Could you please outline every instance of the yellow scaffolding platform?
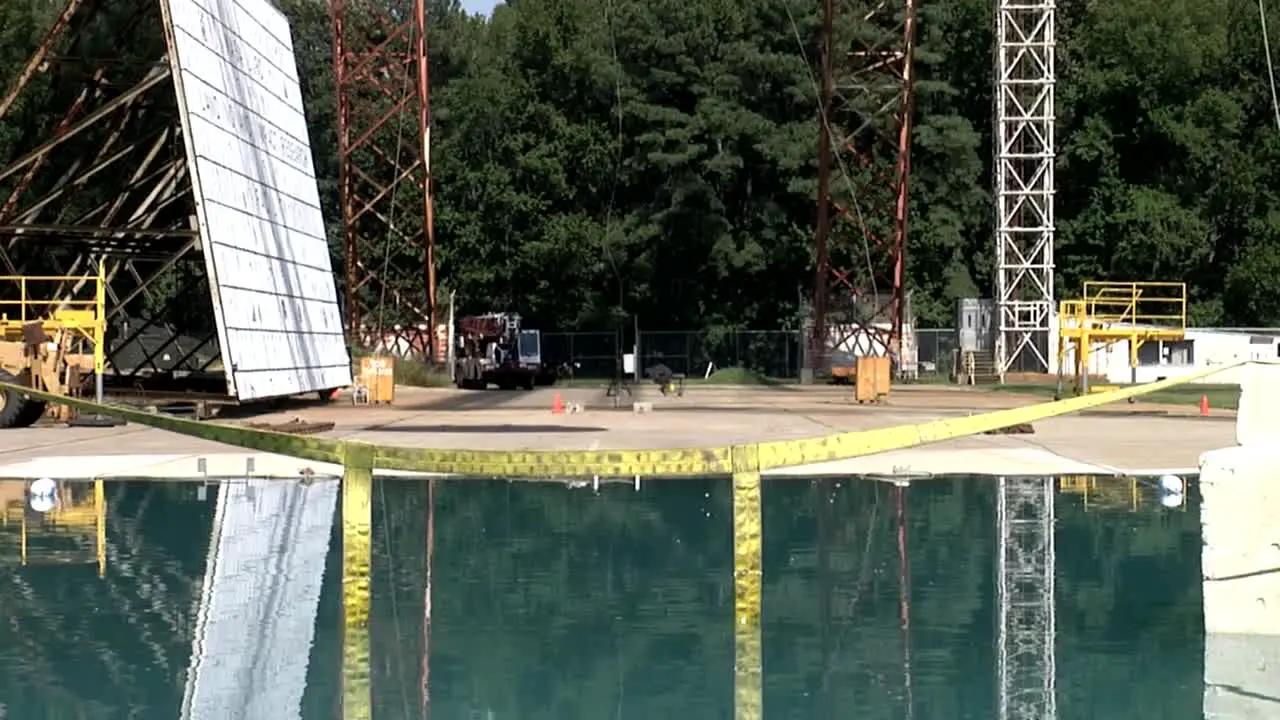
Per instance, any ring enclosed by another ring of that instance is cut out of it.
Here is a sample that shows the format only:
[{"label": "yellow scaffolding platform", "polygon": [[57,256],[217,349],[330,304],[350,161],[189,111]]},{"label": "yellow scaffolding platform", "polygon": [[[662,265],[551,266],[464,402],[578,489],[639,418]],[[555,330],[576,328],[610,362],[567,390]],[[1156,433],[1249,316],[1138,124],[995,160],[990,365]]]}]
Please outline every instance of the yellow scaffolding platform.
[{"label": "yellow scaffolding platform", "polygon": [[63,366],[74,366],[79,372],[92,372],[95,376],[99,400],[105,363],[105,337],[107,320],[105,303],[106,285],[103,266],[100,261],[96,274],[73,276],[0,276],[0,365],[12,372],[29,369],[31,375],[25,379],[33,387],[60,394],[67,393],[67,377],[62,376]]},{"label": "yellow scaffolding platform", "polygon": [[1151,341],[1182,341],[1186,335],[1186,283],[1160,282],[1085,282],[1081,299],[1061,301],[1059,308],[1058,356],[1059,391],[1066,367],[1068,349],[1074,349],[1074,368],[1078,393],[1089,392],[1089,358],[1092,351],[1123,341],[1127,342],[1130,367],[1137,369],[1140,346]]},{"label": "yellow scaffolding platform", "polygon": [[[16,529],[18,543],[18,561],[23,568],[30,564],[97,563],[99,577],[106,575],[106,504],[104,482],[100,478],[90,483],[59,483],[53,508],[44,513],[33,513],[27,506],[30,483],[22,480],[0,481],[0,536]],[[94,548],[91,557],[85,550],[85,545]],[[34,546],[37,539],[43,541],[39,550]]]},{"label": "yellow scaffolding platform", "polygon": [[1161,504],[1158,488],[1144,485],[1134,477],[1063,476],[1059,479],[1059,493],[1081,496],[1085,512],[1096,512],[1117,511],[1135,513],[1148,509],[1155,511],[1176,509],[1185,512],[1187,492],[1179,495],[1179,504],[1172,507]]}]

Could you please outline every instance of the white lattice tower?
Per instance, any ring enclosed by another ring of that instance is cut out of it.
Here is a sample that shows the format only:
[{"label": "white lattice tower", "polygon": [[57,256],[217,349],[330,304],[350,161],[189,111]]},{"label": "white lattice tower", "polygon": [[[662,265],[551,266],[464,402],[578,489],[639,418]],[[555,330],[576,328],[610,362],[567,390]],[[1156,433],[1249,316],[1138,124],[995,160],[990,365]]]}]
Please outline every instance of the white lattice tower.
[{"label": "white lattice tower", "polygon": [[1054,482],[1052,478],[1000,478],[997,513],[998,533],[997,562],[998,614],[997,681],[999,720],[1056,720],[1055,602]]},{"label": "white lattice tower", "polygon": [[996,0],[995,96],[996,291],[998,326],[996,361],[1001,378],[1020,357],[1023,370],[1049,371],[1050,324],[1054,305],[1054,270],[1055,42],[1055,0]]}]

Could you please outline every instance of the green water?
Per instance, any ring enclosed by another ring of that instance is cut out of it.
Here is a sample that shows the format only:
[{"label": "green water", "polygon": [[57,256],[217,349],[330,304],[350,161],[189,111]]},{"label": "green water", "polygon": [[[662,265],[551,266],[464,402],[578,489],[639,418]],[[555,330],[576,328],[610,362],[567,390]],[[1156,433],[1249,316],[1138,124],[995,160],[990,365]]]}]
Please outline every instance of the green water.
[{"label": "green water", "polygon": [[[713,719],[733,716],[733,613],[731,499],[728,480],[696,480],[572,489],[550,484],[437,481],[430,651],[430,712],[435,718],[488,720]],[[894,487],[871,482],[766,481],[764,489],[764,689],[766,718],[996,718],[995,486],[991,480],[955,478],[920,482],[906,490],[904,527],[909,568],[909,631],[903,631]],[[0,718],[179,718],[214,520],[215,490],[200,500],[194,483],[109,483],[108,570],[101,580],[93,563],[17,566],[12,541],[0,546]],[[1060,493],[1057,503],[1057,689],[1059,718],[1201,718],[1203,632],[1201,620],[1198,508],[1165,510],[1148,498],[1141,512],[1084,510],[1081,497]],[[421,718],[427,497],[423,484],[389,481],[375,483],[372,629],[374,718]],[[300,708],[273,708],[269,720],[340,718],[341,534],[335,521],[320,588],[311,646],[289,649],[309,659]],[[245,642],[260,629],[243,627]]]}]

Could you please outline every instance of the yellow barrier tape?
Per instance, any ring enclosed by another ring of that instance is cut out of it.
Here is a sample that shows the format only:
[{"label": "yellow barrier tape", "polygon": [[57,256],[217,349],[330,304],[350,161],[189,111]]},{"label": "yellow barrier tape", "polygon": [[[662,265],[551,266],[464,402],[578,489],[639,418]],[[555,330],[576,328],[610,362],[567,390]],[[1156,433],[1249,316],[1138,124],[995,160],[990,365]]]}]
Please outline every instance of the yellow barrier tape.
[{"label": "yellow barrier tape", "polygon": [[730,473],[731,467],[728,448],[651,450],[549,451],[496,451],[442,450],[376,445],[375,467],[384,469],[477,476],[506,477],[644,476],[648,477],[722,475]]},{"label": "yellow barrier tape", "polygon": [[105,577],[106,565],[106,505],[104,480],[97,478],[94,482],[94,495],[96,555],[99,578]]},{"label": "yellow barrier tape", "polygon": [[173,417],[126,406],[101,404],[89,400],[74,398],[0,382],[0,390],[11,390],[52,403],[68,406],[87,414],[102,414],[120,418],[143,425],[238,447],[328,463],[341,463],[344,456],[344,441],[310,436],[299,436],[276,432]]},{"label": "yellow barrier tape", "polygon": [[749,445],[733,447],[734,472],[732,477],[733,499],[735,614],[735,720],[760,720],[763,714],[761,601],[762,589],[762,499],[757,447]]},{"label": "yellow barrier tape", "polygon": [[942,419],[923,423],[871,430],[850,432],[815,438],[763,442],[759,444],[760,466],[763,471],[847,459],[914,447],[973,435],[1089,409],[1167,389],[1208,377],[1240,364],[1210,369],[1151,383],[1123,388],[1104,393],[1094,394],[963,417]]},{"label": "yellow barrier tape", "polygon": [[343,642],[342,667],[342,720],[372,720],[372,706],[370,626],[370,587],[372,515],[372,489],[371,454],[365,452],[362,457],[351,457],[341,484]]},{"label": "yellow barrier tape", "polygon": [[[729,447],[650,450],[544,451],[499,451],[449,450],[379,445],[282,433],[171,417],[131,408],[97,403],[1,383],[0,387],[90,413],[113,415],[140,424],[239,447],[322,462],[341,464],[349,448],[366,447],[373,453],[373,466],[381,469],[474,476],[544,478],[657,476],[680,477],[727,474],[733,471]],[[874,430],[840,433],[822,437],[762,442],[757,445],[760,471],[847,459],[969,436],[1092,408],[1189,383],[1240,366],[1240,362],[1143,385],[1063,400],[974,415]]]}]

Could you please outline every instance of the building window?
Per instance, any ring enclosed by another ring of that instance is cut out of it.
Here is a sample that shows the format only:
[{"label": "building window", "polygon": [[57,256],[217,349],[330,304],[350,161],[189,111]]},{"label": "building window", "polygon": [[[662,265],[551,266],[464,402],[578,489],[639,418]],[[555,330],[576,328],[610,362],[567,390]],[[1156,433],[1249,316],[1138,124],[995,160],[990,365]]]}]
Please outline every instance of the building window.
[{"label": "building window", "polygon": [[1184,340],[1175,342],[1161,341],[1161,356],[1162,364],[1177,366],[1189,366],[1194,365],[1194,340]]},{"label": "building window", "polygon": [[1162,354],[1159,342],[1147,342],[1139,345],[1138,352],[1138,360],[1139,366],[1157,366],[1162,364]]}]

